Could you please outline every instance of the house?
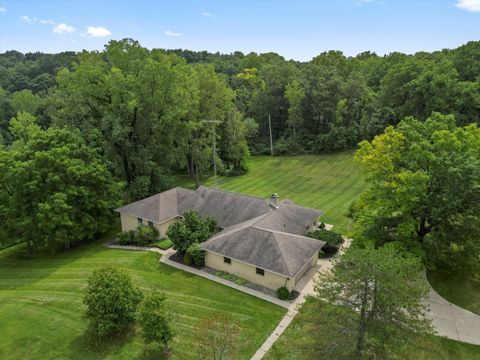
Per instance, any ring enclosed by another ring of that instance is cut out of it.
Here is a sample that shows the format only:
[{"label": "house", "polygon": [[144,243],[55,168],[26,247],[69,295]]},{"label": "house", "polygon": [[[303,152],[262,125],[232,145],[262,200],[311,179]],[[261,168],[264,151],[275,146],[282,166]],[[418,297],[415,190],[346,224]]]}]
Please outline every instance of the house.
[{"label": "house", "polygon": [[288,200],[279,202],[276,193],[268,200],[253,196],[246,195],[200,186],[196,191],[177,187],[116,209],[121,215],[122,231],[136,229],[139,224],[153,226],[158,230],[160,238],[165,237],[169,226],[178,219],[188,210],[194,210],[204,216],[212,216],[221,230],[200,246],[206,251],[205,265],[218,270],[225,271],[274,290],[285,285],[291,292],[300,278],[317,262],[319,250],[324,246],[324,242],[306,237],[306,233],[318,226],[321,211],[300,206]]}]

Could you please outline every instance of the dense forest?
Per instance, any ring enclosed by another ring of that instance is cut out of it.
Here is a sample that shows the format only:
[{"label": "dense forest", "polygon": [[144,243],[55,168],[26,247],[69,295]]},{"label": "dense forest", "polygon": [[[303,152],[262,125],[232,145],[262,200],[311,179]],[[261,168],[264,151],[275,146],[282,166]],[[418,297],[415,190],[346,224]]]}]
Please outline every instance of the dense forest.
[{"label": "dense forest", "polygon": [[320,153],[353,148],[362,140],[370,140],[390,125],[395,125],[409,115],[421,120],[427,119],[434,111],[455,116],[457,124],[480,123],[480,42],[471,42],[456,49],[410,55],[395,52],[382,57],[367,51],[349,58],[338,51],[325,52],[306,62],[288,61],[276,53],[225,54],[180,50],[146,49],[132,39],[109,42],[102,52],[67,52],[56,54],[6,52],[0,55],[0,141],[5,149],[11,149],[18,140],[27,141],[30,127],[44,132],[51,127],[75,130],[87,146],[95,150],[115,179],[124,183],[128,198],[139,198],[164,189],[172,172],[188,172],[198,183],[202,175],[211,172],[213,132],[215,126],[217,141],[217,164],[219,172],[228,175],[246,171],[246,160],[250,154],[270,154],[270,119],[274,154]]}]

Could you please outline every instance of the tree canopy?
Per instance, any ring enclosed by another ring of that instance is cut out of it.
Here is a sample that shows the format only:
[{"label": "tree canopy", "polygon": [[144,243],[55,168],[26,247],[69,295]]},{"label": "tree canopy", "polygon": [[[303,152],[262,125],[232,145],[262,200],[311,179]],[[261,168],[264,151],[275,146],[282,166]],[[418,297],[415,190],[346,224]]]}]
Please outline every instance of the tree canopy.
[{"label": "tree canopy", "polygon": [[474,124],[463,127],[456,127],[454,116],[435,113],[424,122],[411,117],[407,118],[394,127],[387,128],[384,134],[377,136],[372,142],[362,141],[356,157],[362,168],[370,187],[356,205],[357,238],[372,240],[378,245],[394,241],[400,241],[407,247],[421,252],[430,266],[441,265],[465,270],[480,264],[480,196],[480,129]]}]

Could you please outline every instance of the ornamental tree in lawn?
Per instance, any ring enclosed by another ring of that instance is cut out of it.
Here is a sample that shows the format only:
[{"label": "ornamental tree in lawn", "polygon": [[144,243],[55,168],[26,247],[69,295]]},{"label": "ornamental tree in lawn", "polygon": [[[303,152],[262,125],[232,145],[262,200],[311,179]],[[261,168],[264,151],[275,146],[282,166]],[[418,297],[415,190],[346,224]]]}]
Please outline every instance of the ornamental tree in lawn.
[{"label": "ornamental tree in lawn", "polygon": [[87,308],[84,317],[90,321],[90,328],[94,336],[98,338],[117,333],[134,323],[137,306],[141,302],[143,295],[139,289],[133,284],[129,275],[126,271],[117,267],[110,266],[98,269],[93,272],[89,278],[86,293],[83,301]]},{"label": "ornamental tree in lawn", "polygon": [[169,343],[176,333],[174,325],[174,315],[165,304],[165,296],[158,293],[153,293],[146,296],[140,307],[138,315],[138,320],[143,332],[143,337],[146,343],[157,342],[163,346],[164,355],[167,356],[170,352]]},{"label": "ornamental tree in lawn", "polygon": [[203,360],[211,359],[218,360],[232,360],[237,358],[240,342],[240,327],[238,321],[228,315],[217,313],[206,317],[200,321],[195,330],[198,339],[197,358]]},{"label": "ornamental tree in lawn", "polygon": [[[121,195],[121,187],[112,177],[97,150],[86,145],[77,131],[52,127],[44,131],[30,121],[24,122],[16,119],[12,123],[19,137],[8,150],[0,150],[0,196],[2,203],[0,210],[0,218],[5,219],[2,223],[4,240],[10,238],[26,241],[30,253],[35,249],[46,247],[51,249],[60,247],[69,248],[73,244],[92,237],[109,229],[113,220],[112,209],[116,206]],[[25,130],[20,128],[25,125]]]}]

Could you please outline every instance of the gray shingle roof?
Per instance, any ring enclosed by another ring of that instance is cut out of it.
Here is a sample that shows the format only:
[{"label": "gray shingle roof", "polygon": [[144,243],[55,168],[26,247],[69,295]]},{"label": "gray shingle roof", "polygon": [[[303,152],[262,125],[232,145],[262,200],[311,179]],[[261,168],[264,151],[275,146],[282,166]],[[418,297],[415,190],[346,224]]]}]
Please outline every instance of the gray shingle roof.
[{"label": "gray shingle roof", "polygon": [[300,206],[288,200],[280,202],[277,208],[272,207],[267,200],[257,197],[214,189],[201,186],[195,191],[177,187],[116,209],[119,212],[158,223],[162,223],[170,219],[180,216],[187,210],[195,210],[204,216],[212,216],[223,230],[201,245],[204,249],[292,278],[323,246],[324,242],[302,236],[308,226],[312,224],[323,212],[317,210]]},{"label": "gray shingle roof", "polygon": [[218,226],[222,228],[228,227],[269,212],[270,208],[269,203],[264,199],[252,196],[208,188],[201,186],[196,191],[180,188],[175,188],[132,203],[116,209],[116,211],[158,223],[162,223],[170,219],[181,215],[188,210],[195,210],[204,216],[211,216],[216,219]]},{"label": "gray shingle roof", "polygon": [[250,264],[256,267],[271,271],[290,278],[295,276],[312,257],[316,255],[326,242],[301,236],[278,231],[260,228],[248,221],[241,226],[236,226],[232,229],[225,229],[211,239],[201,244],[202,249],[209,251]]}]

